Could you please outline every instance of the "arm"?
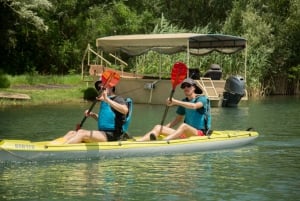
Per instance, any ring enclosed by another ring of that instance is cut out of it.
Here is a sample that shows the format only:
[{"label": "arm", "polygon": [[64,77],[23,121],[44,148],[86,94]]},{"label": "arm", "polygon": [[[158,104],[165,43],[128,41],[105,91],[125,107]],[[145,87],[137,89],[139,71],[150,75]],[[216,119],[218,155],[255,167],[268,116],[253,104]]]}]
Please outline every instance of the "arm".
[{"label": "arm", "polygon": [[126,104],[124,105],[125,104],[121,104],[115,101],[108,98],[106,99],[108,100],[105,100],[112,108],[125,115],[128,113],[128,108]]},{"label": "arm", "polygon": [[168,101],[168,103],[166,103],[170,106],[171,106],[175,105],[180,106],[190,109],[198,109],[202,107],[203,107],[203,103],[201,102],[194,102],[196,103],[191,102],[181,101],[173,98],[172,101]]},{"label": "arm", "polygon": [[107,91],[106,88],[103,92],[101,97],[96,99],[103,101],[104,101],[109,104],[112,108],[121,113],[125,115],[127,115],[128,111],[128,108],[126,104],[122,104],[109,98],[107,95]]},{"label": "arm", "polygon": [[88,113],[88,110],[85,111],[85,116],[95,118],[93,119],[98,120],[98,114],[97,114],[93,112]]},{"label": "arm", "polygon": [[171,128],[182,122],[183,118],[183,116],[182,115],[178,115],[173,119],[175,120],[173,120],[169,123],[165,126]]},{"label": "arm", "polygon": [[[108,103],[112,108],[125,115],[128,113],[128,108],[126,104],[121,104],[115,101],[110,99],[111,98],[107,98],[106,100],[104,99],[102,100]],[[88,109],[87,111],[86,109],[85,114],[87,117],[91,117],[95,119],[96,120],[98,120],[98,114],[93,112],[90,112],[88,115]]]}]

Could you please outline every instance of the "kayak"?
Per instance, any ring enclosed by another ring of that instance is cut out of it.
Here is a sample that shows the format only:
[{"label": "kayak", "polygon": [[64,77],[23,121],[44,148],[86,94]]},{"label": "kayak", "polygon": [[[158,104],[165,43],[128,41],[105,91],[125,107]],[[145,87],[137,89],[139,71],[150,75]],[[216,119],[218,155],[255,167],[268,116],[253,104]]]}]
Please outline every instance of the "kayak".
[{"label": "kayak", "polygon": [[209,151],[234,148],[246,145],[251,143],[259,136],[258,132],[252,130],[248,131],[230,130],[226,130],[224,131],[214,131],[208,136],[195,136],[187,138],[166,141],[161,136],[158,140],[154,141],[139,142],[138,137],[134,139],[129,139],[125,141],[102,142],[96,143],[61,144],[51,144],[51,141],[34,142],[26,140],[21,140],[5,139],[0,141],[0,163],[21,162],[26,162],[47,161],[45,162],[76,160],[90,160],[95,159],[99,160],[104,159],[134,157],[147,156],[168,155],[185,153]]}]

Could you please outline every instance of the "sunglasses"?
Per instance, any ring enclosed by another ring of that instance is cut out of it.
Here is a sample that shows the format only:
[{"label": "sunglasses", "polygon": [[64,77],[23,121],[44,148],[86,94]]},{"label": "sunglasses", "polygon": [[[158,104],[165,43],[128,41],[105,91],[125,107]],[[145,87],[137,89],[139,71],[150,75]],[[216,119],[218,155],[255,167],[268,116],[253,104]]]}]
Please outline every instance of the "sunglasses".
[{"label": "sunglasses", "polygon": [[192,85],[188,83],[185,83],[181,85],[181,89],[183,89],[187,87],[190,88]]}]

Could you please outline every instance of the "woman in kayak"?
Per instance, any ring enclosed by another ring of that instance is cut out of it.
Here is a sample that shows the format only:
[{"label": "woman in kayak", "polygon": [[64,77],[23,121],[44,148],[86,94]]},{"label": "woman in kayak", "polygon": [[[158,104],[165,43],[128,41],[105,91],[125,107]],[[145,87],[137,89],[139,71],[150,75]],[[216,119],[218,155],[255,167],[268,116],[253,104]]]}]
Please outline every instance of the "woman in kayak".
[{"label": "woman in kayak", "polygon": [[[91,117],[98,121],[98,130],[90,130],[80,129],[76,131],[70,131],[64,136],[51,142],[54,143],[59,142],[57,143],[71,144],[83,142],[95,142],[116,141],[120,139],[122,135],[126,132],[131,117],[127,115],[130,111],[124,98],[115,94],[115,87],[106,87],[103,91],[101,96],[96,98],[100,102],[100,106],[99,113],[97,114],[93,112],[88,112],[88,110],[85,111],[85,117]],[[100,86],[101,82],[97,81],[95,85],[98,91]]]},{"label": "woman in kayak", "polygon": [[[168,140],[180,138],[185,138],[191,136],[204,136],[209,130],[211,126],[210,104],[208,97],[202,94],[202,90],[199,88],[194,80],[190,78],[186,78],[181,84],[181,88],[185,94],[185,98],[181,100],[182,101],[173,98],[170,102],[169,98],[167,101],[167,106],[178,106],[177,111],[176,110],[177,115],[171,122],[166,125],[157,125],[150,131],[141,138],[140,141],[155,140],[160,135],[167,136],[163,140]],[[177,129],[173,128],[178,125],[179,125]]]}]

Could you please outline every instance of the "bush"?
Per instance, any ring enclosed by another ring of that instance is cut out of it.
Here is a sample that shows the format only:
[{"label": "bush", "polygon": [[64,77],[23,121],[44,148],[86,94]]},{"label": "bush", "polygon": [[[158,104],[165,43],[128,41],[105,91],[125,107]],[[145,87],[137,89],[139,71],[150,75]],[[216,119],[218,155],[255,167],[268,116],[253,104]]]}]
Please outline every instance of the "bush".
[{"label": "bush", "polygon": [[98,95],[97,90],[94,88],[90,87],[85,90],[84,91],[84,100],[92,101],[96,100],[95,99]]},{"label": "bush", "polygon": [[7,75],[0,71],[0,88],[9,88],[10,86],[10,82],[7,76]]}]

